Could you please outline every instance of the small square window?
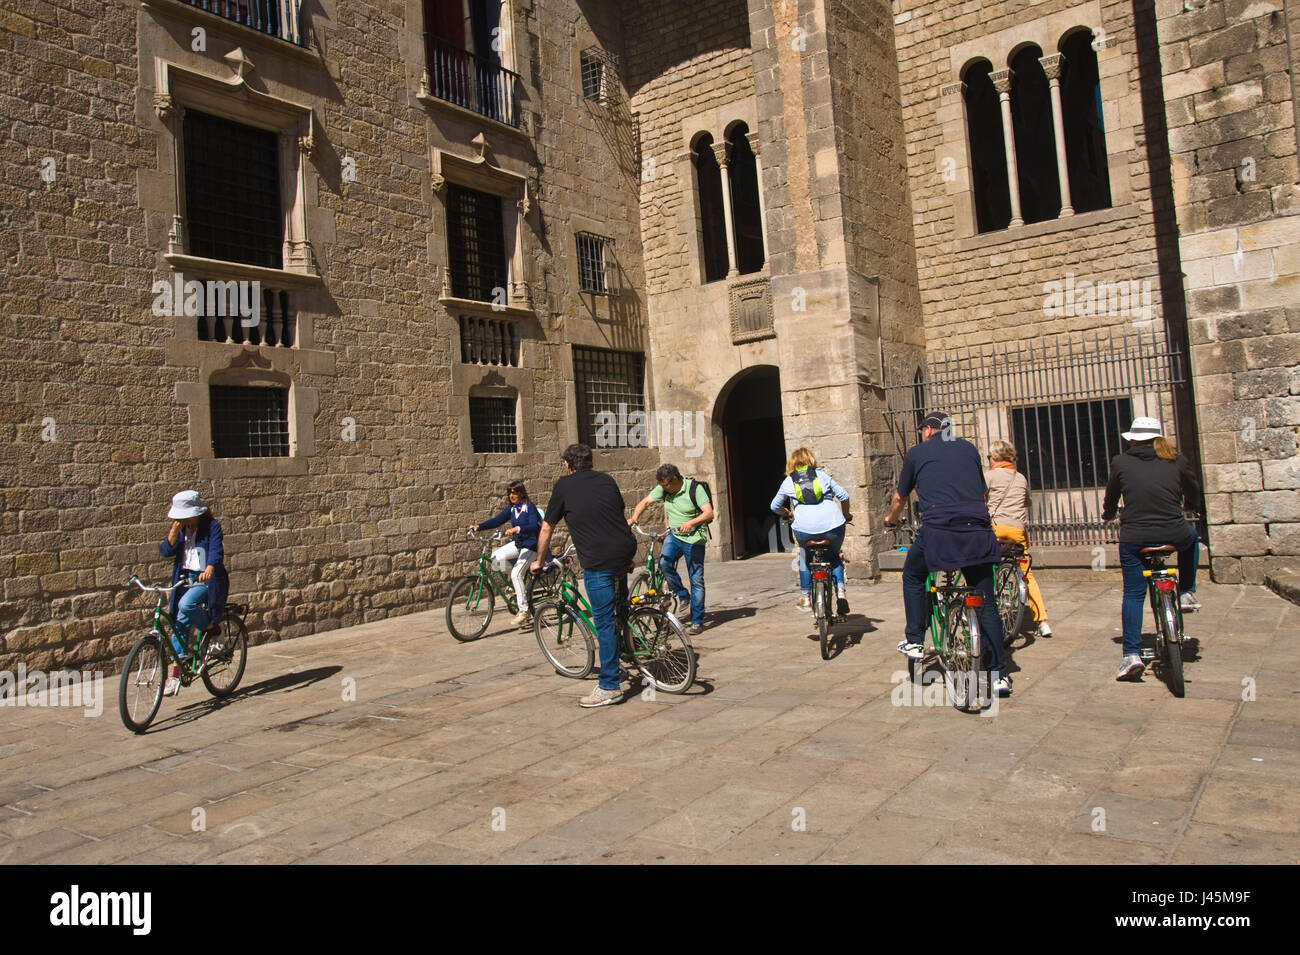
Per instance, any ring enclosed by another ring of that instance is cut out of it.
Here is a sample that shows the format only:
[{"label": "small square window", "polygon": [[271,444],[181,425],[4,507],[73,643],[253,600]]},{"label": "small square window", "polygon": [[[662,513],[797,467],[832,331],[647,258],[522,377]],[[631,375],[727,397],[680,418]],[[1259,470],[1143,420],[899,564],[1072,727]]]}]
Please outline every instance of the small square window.
[{"label": "small square window", "polygon": [[604,295],[609,293],[606,268],[608,247],[612,246],[613,240],[607,237],[579,231],[576,235],[579,272],[579,287],[581,292]]},{"label": "small square window", "polygon": [[289,457],[288,402],[288,388],[222,386],[212,385],[210,391],[211,427],[214,456],[218,458]]},{"label": "small square window", "polygon": [[515,399],[508,397],[482,397],[470,396],[469,401],[472,446],[475,453],[517,453],[517,441]]}]

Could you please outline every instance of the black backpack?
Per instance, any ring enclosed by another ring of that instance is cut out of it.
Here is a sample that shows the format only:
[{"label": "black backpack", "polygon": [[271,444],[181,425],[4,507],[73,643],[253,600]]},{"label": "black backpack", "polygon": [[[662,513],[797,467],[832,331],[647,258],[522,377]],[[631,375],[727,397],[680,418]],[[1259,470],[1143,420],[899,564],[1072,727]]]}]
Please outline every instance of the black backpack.
[{"label": "black backpack", "polygon": [[[696,511],[696,517],[704,511],[696,501],[695,490],[697,486],[703,489],[706,497],[706,501],[710,506],[714,505],[709,484],[703,481],[699,481],[690,477],[686,482],[686,488],[688,492],[688,499]],[[711,532],[709,525],[713,519],[711,518],[703,524],[707,536],[711,539]]]}]

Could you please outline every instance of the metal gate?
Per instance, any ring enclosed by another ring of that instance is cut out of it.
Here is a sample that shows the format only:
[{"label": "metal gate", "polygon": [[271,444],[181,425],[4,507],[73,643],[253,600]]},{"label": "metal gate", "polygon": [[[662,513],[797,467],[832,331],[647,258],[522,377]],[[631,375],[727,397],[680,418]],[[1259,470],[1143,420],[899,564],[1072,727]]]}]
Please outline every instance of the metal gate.
[{"label": "metal gate", "polygon": [[1159,418],[1166,436],[1176,442],[1174,390],[1185,382],[1182,355],[1154,328],[1109,329],[963,351],[928,353],[923,363],[908,367],[895,361],[886,368],[886,423],[890,437],[894,484],[905,452],[919,440],[919,427],[926,412],[937,411],[951,416],[955,435],[973,442],[985,461],[992,442],[1003,439],[1018,449],[1017,469],[1027,477],[1032,492],[1028,532],[1036,546],[1109,544],[1118,540],[1118,525],[1101,521],[1101,509],[1111,458],[1123,449],[1120,436],[1137,416]]}]

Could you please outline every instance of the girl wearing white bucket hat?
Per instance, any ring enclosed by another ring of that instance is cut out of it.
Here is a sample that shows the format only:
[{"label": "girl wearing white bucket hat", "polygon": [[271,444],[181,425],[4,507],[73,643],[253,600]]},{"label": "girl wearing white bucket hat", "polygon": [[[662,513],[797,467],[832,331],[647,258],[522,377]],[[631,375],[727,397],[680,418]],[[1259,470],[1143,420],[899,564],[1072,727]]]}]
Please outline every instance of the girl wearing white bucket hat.
[{"label": "girl wearing white bucket hat", "polygon": [[1130,442],[1130,448],[1113,459],[1102,511],[1103,521],[1115,518],[1121,495],[1125,506],[1122,514],[1119,550],[1124,586],[1122,606],[1123,660],[1116,679],[1136,680],[1146,668],[1139,655],[1147,585],[1142,573],[1145,567],[1139,552],[1142,548],[1173,544],[1178,550],[1178,584],[1182,609],[1190,611],[1200,609],[1195,594],[1199,545],[1197,533],[1184,515],[1183,509],[1198,509],[1202,492],[1191,464],[1164,435],[1159,420],[1140,416],[1121,437]]},{"label": "girl wearing white bucket hat", "polygon": [[[161,556],[174,558],[172,584],[181,584],[171,593],[171,614],[177,625],[172,641],[174,650],[183,661],[188,651],[177,637],[188,639],[192,626],[202,632],[212,620],[220,619],[229,589],[229,579],[224,563],[223,535],[220,523],[213,517],[209,507],[203,503],[197,491],[188,490],[175,494],[168,515],[173,524],[159,548]],[[174,677],[167,681],[165,692],[173,696],[180,682]]]}]

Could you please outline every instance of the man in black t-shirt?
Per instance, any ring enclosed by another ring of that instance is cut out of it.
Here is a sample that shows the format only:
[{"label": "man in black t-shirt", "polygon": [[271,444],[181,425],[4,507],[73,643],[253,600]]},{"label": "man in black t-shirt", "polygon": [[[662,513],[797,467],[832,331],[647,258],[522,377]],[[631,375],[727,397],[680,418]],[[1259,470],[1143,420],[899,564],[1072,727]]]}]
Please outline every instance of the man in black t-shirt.
[{"label": "man in black t-shirt", "polygon": [[[567,447],[562,457],[568,474],[556,481],[549,500],[537,544],[538,554],[546,554],[554,526],[561,520],[566,520],[584,572],[584,586],[596,625],[600,659],[598,687],[578,702],[585,708],[620,703],[623,696],[620,682],[615,610],[617,601],[627,594],[627,574],[635,557],[636,541],[625,519],[625,506],[618,484],[608,474],[592,470],[592,450],[582,443]],[[534,572],[541,571],[541,556],[531,565]]]}]

